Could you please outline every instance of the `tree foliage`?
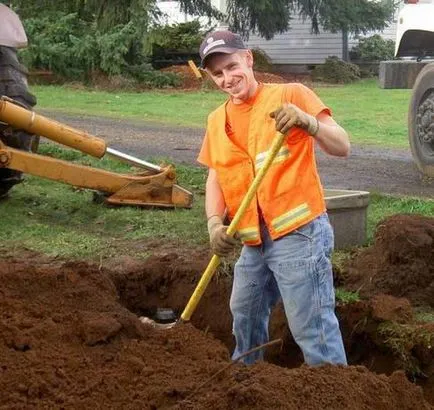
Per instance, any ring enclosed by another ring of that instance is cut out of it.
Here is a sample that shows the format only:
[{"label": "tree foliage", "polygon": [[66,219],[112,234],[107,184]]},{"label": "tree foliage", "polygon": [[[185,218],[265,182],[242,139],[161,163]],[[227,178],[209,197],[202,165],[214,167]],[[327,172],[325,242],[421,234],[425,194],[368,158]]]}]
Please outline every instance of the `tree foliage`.
[{"label": "tree foliage", "polygon": [[[321,27],[325,30],[333,32],[344,31],[354,33],[365,33],[369,31],[382,29],[391,21],[398,2],[397,0],[227,0],[227,12],[225,16],[211,4],[211,0],[178,0],[182,10],[192,15],[199,16],[206,16],[226,21],[231,29],[247,37],[250,32],[254,32],[268,39],[272,38],[275,34],[287,31],[290,27],[291,17],[298,15],[311,20],[313,32],[318,33]],[[99,28],[103,31],[120,24],[126,24],[131,21],[136,25],[136,29],[145,32],[151,23],[158,20],[159,14],[157,6],[157,0],[13,0],[13,5],[24,18],[40,15],[42,9],[44,13],[52,11],[59,11],[68,13],[77,13],[79,18],[88,21],[95,21]]]},{"label": "tree foliage", "polygon": [[147,27],[150,21],[154,18],[158,17],[159,12],[156,6],[157,0],[14,0],[11,7],[18,12],[22,19],[33,18],[54,12],[61,12],[66,14],[77,13],[79,19],[96,22],[100,30],[107,30],[119,24],[126,24],[131,21],[138,26],[138,29],[143,26]]},{"label": "tree foliage", "polygon": [[[231,29],[248,38],[249,32],[254,32],[267,39],[271,39],[275,34],[287,31],[290,27],[291,16],[299,15],[312,21],[312,32],[319,33],[321,25],[325,30],[333,32],[344,31],[354,33],[365,33],[371,30],[382,30],[392,20],[394,11],[397,6],[397,0],[261,0],[227,0],[227,13],[225,19]],[[181,7],[188,13],[198,13],[204,7],[201,11],[212,13],[209,9],[211,2],[204,0],[180,0]]]},{"label": "tree foliage", "polygon": [[[312,28],[314,32],[319,32],[319,24],[326,30],[333,32],[345,31],[357,34],[375,30],[383,30],[392,19],[397,5],[395,0],[382,0],[378,1],[366,0],[309,0],[305,1],[300,1],[301,11],[301,16],[312,18]],[[308,7],[310,3],[315,3],[310,12]]]},{"label": "tree foliage", "polygon": [[380,35],[376,34],[369,37],[364,38],[360,38],[358,44],[352,48],[351,53],[352,59],[356,60],[367,61],[380,61],[393,59],[394,55],[395,42],[392,40],[382,38]]},{"label": "tree foliage", "polygon": [[[203,33],[197,31],[197,38],[191,35],[191,26],[186,34],[181,27],[162,29],[163,35],[157,38],[155,34],[161,15],[157,6],[158,0],[15,0],[4,3],[11,4],[14,10],[21,16],[29,38],[29,48],[22,53],[31,68],[46,68],[68,77],[83,77],[93,70],[99,70],[109,75],[140,72],[133,67],[140,67],[149,62],[150,43],[153,41],[167,44],[172,41],[182,48],[185,43],[194,44],[199,43]],[[340,31],[360,33],[384,28],[392,17],[396,0],[227,0],[227,8],[225,16],[213,7],[210,0],[178,0],[182,10],[192,15],[212,17],[222,21],[226,21],[230,28],[246,37],[252,32],[269,39],[277,33],[285,32],[290,28],[291,18],[297,15],[311,19],[313,31],[318,33],[320,28],[334,32]]]}]

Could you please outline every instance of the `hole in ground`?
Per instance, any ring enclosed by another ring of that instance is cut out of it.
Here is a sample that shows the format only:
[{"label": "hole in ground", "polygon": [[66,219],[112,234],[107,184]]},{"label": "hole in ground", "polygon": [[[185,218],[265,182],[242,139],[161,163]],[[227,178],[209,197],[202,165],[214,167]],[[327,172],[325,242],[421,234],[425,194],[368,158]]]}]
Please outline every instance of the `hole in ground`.
[{"label": "hole in ground", "polygon": [[[140,316],[154,317],[158,308],[171,308],[179,318],[209,260],[209,255],[207,251],[196,250],[185,256],[176,253],[150,257],[145,264],[123,265],[122,273],[113,271],[111,275],[120,295],[121,303],[131,311]],[[338,306],[337,311],[345,343],[349,364],[354,365],[363,365],[375,373],[384,373],[389,375],[396,370],[406,370],[408,375],[407,365],[391,346],[383,343],[378,331],[379,322],[372,314],[372,307],[369,301]],[[234,343],[232,332],[232,320],[229,308],[229,302],[232,278],[228,275],[218,273],[212,280],[191,319],[192,324],[206,333],[211,333],[225,345],[229,351],[233,351]],[[278,305],[272,315],[270,323],[270,340],[281,338],[284,342],[282,347],[278,346],[269,348],[266,353],[266,360],[280,366],[292,368],[303,364],[303,358],[300,350],[292,338],[287,325],[282,305]],[[434,377],[429,377],[433,372],[433,361],[432,352],[428,352],[429,357],[424,363],[415,355],[409,359],[419,362],[428,378],[418,378],[416,374],[411,374],[410,380],[418,382],[424,389],[426,398],[434,404]]]}]

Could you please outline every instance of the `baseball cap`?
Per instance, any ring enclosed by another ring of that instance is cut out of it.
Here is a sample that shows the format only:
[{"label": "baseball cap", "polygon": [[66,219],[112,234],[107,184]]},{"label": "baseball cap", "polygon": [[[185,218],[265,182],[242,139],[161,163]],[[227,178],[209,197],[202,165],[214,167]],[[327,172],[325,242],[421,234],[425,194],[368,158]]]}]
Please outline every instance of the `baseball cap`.
[{"label": "baseball cap", "polygon": [[209,33],[202,42],[199,49],[199,53],[201,58],[201,67],[205,68],[206,64],[206,60],[209,55],[216,53],[220,53],[231,54],[239,50],[247,49],[239,35],[227,30],[220,30]]}]

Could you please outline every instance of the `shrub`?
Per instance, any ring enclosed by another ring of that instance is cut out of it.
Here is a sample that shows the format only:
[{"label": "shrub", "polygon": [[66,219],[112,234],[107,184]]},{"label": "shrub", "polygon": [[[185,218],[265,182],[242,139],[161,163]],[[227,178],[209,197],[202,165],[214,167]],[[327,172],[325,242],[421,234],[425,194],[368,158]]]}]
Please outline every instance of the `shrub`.
[{"label": "shrub", "polygon": [[82,56],[75,55],[81,38],[86,35],[87,28],[85,23],[79,20],[75,13],[71,14],[59,13],[49,13],[49,14],[28,19],[23,22],[29,39],[29,47],[19,52],[25,65],[30,68],[49,70],[58,74],[72,78],[79,78],[83,73],[85,68],[89,63],[85,61],[89,56],[80,55]]},{"label": "shrub", "polygon": [[76,13],[68,14],[57,12],[23,20],[29,40],[29,47],[19,52],[25,65],[30,69],[48,70],[68,80],[85,80],[91,78],[93,71],[101,72],[108,75],[123,75],[130,64],[140,64],[147,59],[143,52],[142,42],[138,29],[131,23],[115,26],[104,32],[99,31],[95,25],[80,19]]},{"label": "shrub", "polygon": [[369,61],[380,61],[392,59],[394,56],[395,41],[391,40],[382,38],[380,35],[376,34],[375,35],[368,37],[360,39],[357,45],[352,48],[350,54],[352,60]]},{"label": "shrub", "polygon": [[254,69],[257,71],[262,71],[267,72],[272,71],[273,66],[268,56],[264,50],[257,48],[253,49],[252,50],[252,51],[254,59]]},{"label": "shrub", "polygon": [[[97,42],[99,53],[100,67],[102,71],[110,75],[115,75],[122,74],[128,65],[127,60],[128,54],[132,48],[137,32],[131,20],[128,24],[116,26],[111,30],[98,36]],[[131,59],[135,61],[136,57]]]},{"label": "shrub", "polygon": [[151,57],[154,68],[161,68],[178,64],[184,64],[189,60],[193,60],[196,64],[200,64],[199,51],[199,46],[206,32],[202,30],[199,20],[194,20],[189,22],[157,27],[150,31],[146,41],[146,49]]},{"label": "shrub", "polygon": [[148,42],[151,50],[156,48],[173,51],[198,52],[199,47],[205,33],[201,30],[201,26],[199,20],[194,20],[190,22],[181,23],[157,27],[149,32]]},{"label": "shrub", "polygon": [[360,70],[357,65],[351,63],[345,62],[336,56],[332,56],[327,58],[324,64],[316,66],[312,73],[312,78],[317,81],[321,81],[331,83],[347,83],[355,81],[360,79]]},{"label": "shrub", "polygon": [[167,72],[156,71],[148,64],[141,64],[143,65],[129,66],[127,70],[128,74],[136,80],[140,85],[151,88],[158,88],[175,87],[181,84],[181,79],[179,75],[175,73]]}]

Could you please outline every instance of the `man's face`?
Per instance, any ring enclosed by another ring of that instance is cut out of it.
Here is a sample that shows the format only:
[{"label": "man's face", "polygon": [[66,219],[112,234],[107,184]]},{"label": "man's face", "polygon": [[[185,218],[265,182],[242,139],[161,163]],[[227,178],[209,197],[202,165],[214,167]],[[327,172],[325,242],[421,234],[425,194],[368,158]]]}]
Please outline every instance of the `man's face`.
[{"label": "man's face", "polygon": [[251,96],[256,88],[256,83],[253,72],[253,58],[252,54],[248,49],[231,54],[217,53],[209,56],[206,67],[207,72],[219,88],[233,97],[235,102],[245,101]]}]

